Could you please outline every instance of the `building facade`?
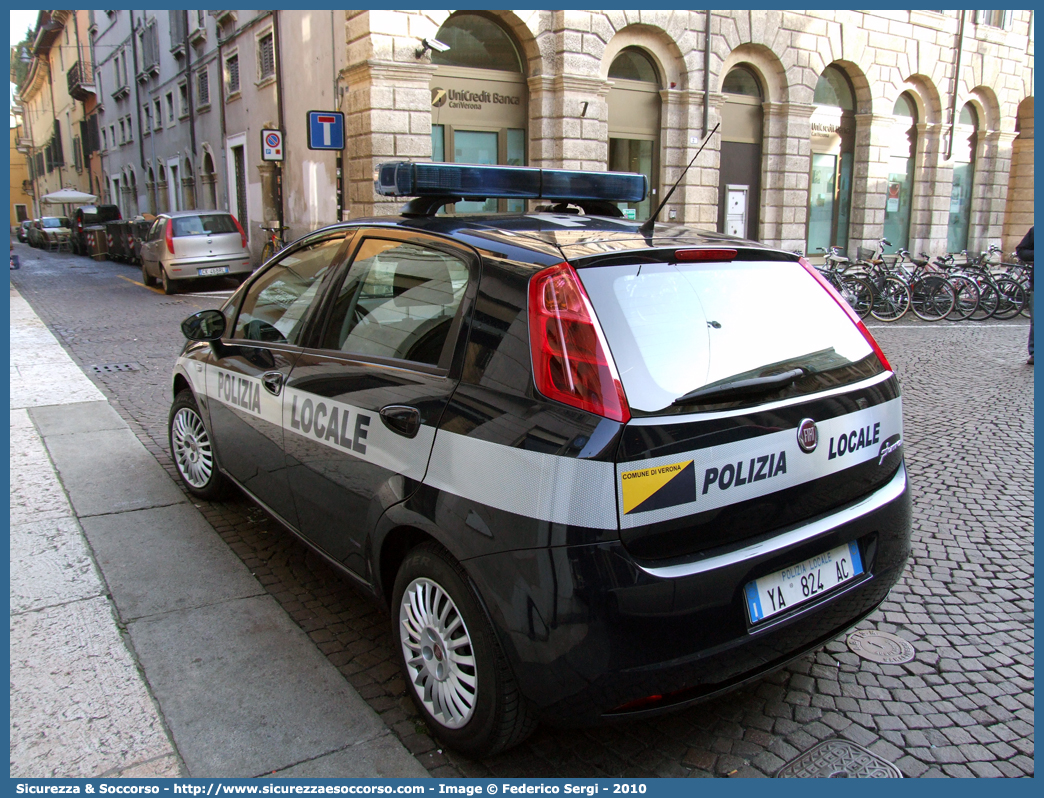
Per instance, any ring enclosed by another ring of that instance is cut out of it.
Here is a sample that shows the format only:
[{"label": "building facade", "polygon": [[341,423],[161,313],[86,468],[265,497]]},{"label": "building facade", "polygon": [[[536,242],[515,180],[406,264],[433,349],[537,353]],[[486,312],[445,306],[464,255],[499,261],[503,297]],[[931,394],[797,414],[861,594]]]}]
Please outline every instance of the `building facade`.
[{"label": "building facade", "polygon": [[24,220],[33,218],[33,198],[30,193],[31,185],[26,158],[22,152],[18,149],[19,141],[22,137],[22,126],[19,124],[10,128],[10,171],[9,180],[10,186],[9,195],[10,225],[14,227]]},{"label": "building facade", "polygon": [[16,115],[20,117],[22,130],[17,149],[25,155],[29,192],[33,198],[33,217],[61,213],[61,206],[51,206],[39,200],[47,194],[62,188],[72,188],[89,193],[92,189],[91,148],[88,120],[94,108],[95,100],[89,43],[87,37],[88,11],[39,11],[32,52],[23,55],[31,60],[27,77],[18,88]]},{"label": "building facade", "polygon": [[[639,171],[648,175],[652,193],[646,201],[623,207],[626,216],[645,220],[701,149],[659,218],[732,233],[814,255],[827,246],[873,247],[882,237],[913,252],[977,251],[996,241],[1009,251],[1033,221],[1033,11],[306,11],[90,11],[104,191],[127,215],[188,207],[227,208],[241,219],[257,254],[271,225],[286,224],[290,239],[338,219],[396,213],[401,203],[374,195],[372,179],[376,163],[404,159]],[[344,113],[344,150],[310,149],[310,111]],[[262,130],[282,132],[281,160],[262,159]],[[520,210],[522,202],[486,202],[490,210]],[[477,203],[457,203],[456,212],[482,209]]]}]

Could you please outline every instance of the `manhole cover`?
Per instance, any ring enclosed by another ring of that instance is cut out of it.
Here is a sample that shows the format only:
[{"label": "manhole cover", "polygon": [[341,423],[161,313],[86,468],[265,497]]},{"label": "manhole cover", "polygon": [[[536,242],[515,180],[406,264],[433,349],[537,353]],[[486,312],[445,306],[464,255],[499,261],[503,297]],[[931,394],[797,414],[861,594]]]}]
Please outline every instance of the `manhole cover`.
[{"label": "manhole cover", "polygon": [[159,304],[164,305],[181,305],[185,304],[185,300],[168,300],[159,302]]},{"label": "manhole cover", "polygon": [[105,374],[121,372],[134,372],[140,370],[140,365],[133,363],[116,363],[110,364],[93,365],[89,368],[96,374]]},{"label": "manhole cover", "polygon": [[902,773],[895,765],[877,756],[868,750],[856,744],[845,740],[834,739],[821,742],[782,767],[776,774],[776,778],[903,778]]},{"label": "manhole cover", "polygon": [[850,650],[863,658],[877,663],[888,664],[901,664],[913,660],[915,653],[913,646],[907,641],[893,634],[874,630],[858,630],[847,637],[847,643]]}]

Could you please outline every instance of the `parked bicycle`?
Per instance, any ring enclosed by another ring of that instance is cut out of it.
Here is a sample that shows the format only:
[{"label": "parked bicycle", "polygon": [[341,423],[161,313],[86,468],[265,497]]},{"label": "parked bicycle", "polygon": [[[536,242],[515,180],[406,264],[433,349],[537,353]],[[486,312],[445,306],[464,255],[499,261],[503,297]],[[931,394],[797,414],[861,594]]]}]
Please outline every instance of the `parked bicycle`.
[{"label": "parked bicycle", "polygon": [[817,271],[830,283],[853,309],[860,319],[864,319],[870,314],[874,301],[874,288],[863,276],[845,274],[845,270],[849,264],[849,259],[843,255],[839,247],[831,246],[828,251],[821,247],[817,248],[825,254],[825,262],[823,266],[816,266]]},{"label": "parked bicycle", "polygon": [[261,259],[263,264],[287,245],[282,236],[285,230],[290,230],[289,226],[271,225],[266,225],[262,223],[258,227],[268,233],[267,239],[262,251]]}]

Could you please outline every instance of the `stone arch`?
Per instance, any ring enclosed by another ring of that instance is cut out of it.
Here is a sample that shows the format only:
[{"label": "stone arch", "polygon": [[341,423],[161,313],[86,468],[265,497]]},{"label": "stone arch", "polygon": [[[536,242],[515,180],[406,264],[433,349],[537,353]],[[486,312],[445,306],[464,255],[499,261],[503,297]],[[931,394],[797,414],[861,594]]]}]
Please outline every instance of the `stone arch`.
[{"label": "stone arch", "polygon": [[630,25],[616,32],[606,44],[600,56],[599,77],[607,80],[610,66],[623,49],[630,47],[636,48],[648,55],[658,70],[661,82],[661,88],[683,90],[688,88],[688,73],[682,53],[677,43],[665,30],[647,24],[639,23]]},{"label": "stone arch", "polygon": [[[854,93],[855,112],[857,116],[872,113],[876,110],[874,100],[873,91],[865,71],[855,62],[839,59],[825,65],[824,70],[820,70],[815,76],[817,81],[819,76],[828,66],[833,66],[840,70],[848,79]],[[892,108],[890,104],[887,108],[880,109],[880,113],[890,113]],[[815,82],[811,88],[814,94]],[[809,94],[809,101],[811,101],[812,94]],[[894,104],[894,97],[891,102]]]},{"label": "stone arch", "polygon": [[891,102],[893,106],[899,96],[905,92],[912,97],[916,107],[919,123],[940,124],[946,119],[941,95],[931,78],[922,74],[915,74],[910,76],[903,82],[893,86],[893,91],[888,93],[884,98],[885,103]]},{"label": "stone arch", "polygon": [[789,101],[789,88],[786,71],[778,56],[764,44],[746,43],[734,48],[722,63],[721,69],[716,78],[717,91],[721,92],[721,83],[733,68],[742,65],[754,72],[762,86],[765,102],[784,103]]},{"label": "stone arch", "polygon": [[202,163],[200,175],[201,189],[201,202],[203,207],[207,209],[215,209],[217,205],[217,176],[214,156],[209,143],[203,143],[202,148]]},{"label": "stone arch", "polygon": [[532,30],[529,25],[513,11],[499,10],[481,10],[463,9],[459,11],[426,11],[423,16],[429,24],[419,26],[418,38],[434,37],[439,29],[455,14],[471,13],[486,17],[496,22],[511,35],[521,55],[525,77],[548,72],[552,67],[549,59],[547,64],[536,39],[537,31]]},{"label": "stone arch", "polygon": [[1002,120],[999,101],[997,95],[993,89],[987,86],[980,85],[970,90],[963,99],[959,99],[957,104],[958,112],[967,103],[971,103],[975,108],[978,114],[978,120],[983,132],[1001,130]]}]

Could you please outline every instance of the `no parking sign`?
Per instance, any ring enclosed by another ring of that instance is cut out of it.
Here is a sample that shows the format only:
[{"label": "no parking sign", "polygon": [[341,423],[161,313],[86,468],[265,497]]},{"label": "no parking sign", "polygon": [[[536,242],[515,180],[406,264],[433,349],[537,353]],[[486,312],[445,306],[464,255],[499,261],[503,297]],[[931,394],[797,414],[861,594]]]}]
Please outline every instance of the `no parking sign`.
[{"label": "no parking sign", "polygon": [[261,137],[262,161],[280,161],[284,160],[283,153],[283,135],[280,130],[270,129],[261,129]]}]

